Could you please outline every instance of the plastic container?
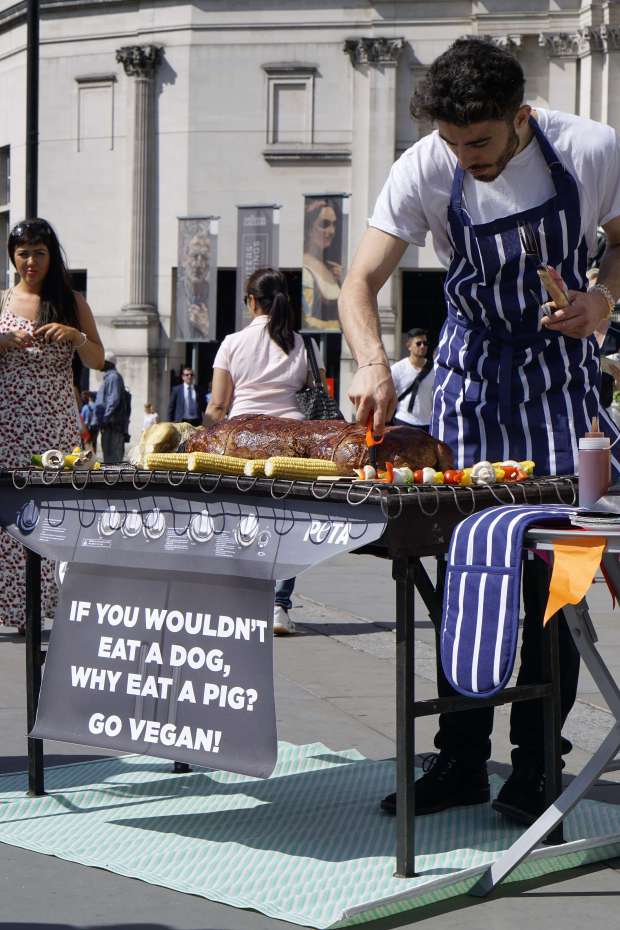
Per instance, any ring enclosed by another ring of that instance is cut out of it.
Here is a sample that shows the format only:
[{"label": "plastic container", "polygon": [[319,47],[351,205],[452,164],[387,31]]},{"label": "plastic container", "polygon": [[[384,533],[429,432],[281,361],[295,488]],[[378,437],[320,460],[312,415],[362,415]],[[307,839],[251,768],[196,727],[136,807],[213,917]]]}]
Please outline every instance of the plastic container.
[{"label": "plastic container", "polygon": [[599,498],[606,494],[611,482],[611,451],[609,438],[602,433],[598,431],[598,423],[595,417],[592,426],[592,430],[579,440],[579,475],[578,479],[579,507],[588,508],[593,506]]}]

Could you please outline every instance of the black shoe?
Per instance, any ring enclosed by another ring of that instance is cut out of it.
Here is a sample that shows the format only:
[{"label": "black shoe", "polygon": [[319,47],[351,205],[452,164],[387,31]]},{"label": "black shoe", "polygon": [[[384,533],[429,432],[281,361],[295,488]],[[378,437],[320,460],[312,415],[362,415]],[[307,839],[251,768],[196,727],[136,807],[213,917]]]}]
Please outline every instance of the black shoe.
[{"label": "black shoe", "polygon": [[530,763],[517,766],[501,789],[496,799],[492,804],[493,809],[510,820],[522,825],[531,826],[548,807],[545,796],[545,775],[539,764]]},{"label": "black shoe", "polygon": [[[422,768],[425,773],[415,784],[415,816],[435,813],[456,806],[467,806],[489,802],[490,794],[488,777],[485,763],[474,768],[464,766],[462,762],[451,757],[445,753],[427,755],[424,759]],[[380,809],[391,815],[396,815],[396,793],[383,798]]]}]

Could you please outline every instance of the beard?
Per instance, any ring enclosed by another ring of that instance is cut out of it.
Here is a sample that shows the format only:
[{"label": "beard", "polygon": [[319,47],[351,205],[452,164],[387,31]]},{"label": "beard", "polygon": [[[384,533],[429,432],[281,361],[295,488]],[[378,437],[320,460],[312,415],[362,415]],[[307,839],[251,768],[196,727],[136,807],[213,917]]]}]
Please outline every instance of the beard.
[{"label": "beard", "polygon": [[475,180],[487,183],[496,180],[503,171],[518,149],[520,140],[512,124],[510,124],[510,133],[506,145],[500,154],[496,162],[488,165],[479,166],[480,172],[469,170]]}]

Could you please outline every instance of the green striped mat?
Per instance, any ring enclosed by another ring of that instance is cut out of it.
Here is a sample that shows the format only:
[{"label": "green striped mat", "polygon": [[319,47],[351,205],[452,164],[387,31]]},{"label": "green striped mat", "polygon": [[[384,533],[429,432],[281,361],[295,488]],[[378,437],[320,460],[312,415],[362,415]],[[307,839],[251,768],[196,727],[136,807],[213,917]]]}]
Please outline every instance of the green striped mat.
[{"label": "green striped mat", "polygon": [[[188,775],[172,775],[170,762],[147,757],[124,756],[49,768],[46,773],[47,797],[27,798],[24,773],[0,776],[0,841],[117,873],[242,908],[253,908],[269,916],[317,928],[342,927],[393,914],[466,892],[486,865],[519,834],[485,805],[417,819],[417,878],[394,879],[395,822],[378,811],[378,801],[394,787],[394,761],[370,762],[355,751],[333,752],[320,743],[298,747],[280,742],[277,768],[268,780],[200,769]],[[513,874],[513,879],[530,877],[620,855],[620,806],[584,801],[566,821],[567,845],[540,850]]]}]

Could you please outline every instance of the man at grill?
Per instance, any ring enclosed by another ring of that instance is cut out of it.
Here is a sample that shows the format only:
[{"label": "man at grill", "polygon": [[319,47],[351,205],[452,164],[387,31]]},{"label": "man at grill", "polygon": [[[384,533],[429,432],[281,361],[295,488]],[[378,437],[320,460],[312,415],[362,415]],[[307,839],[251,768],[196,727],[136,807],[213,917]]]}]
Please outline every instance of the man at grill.
[{"label": "man at grill", "polygon": [[[613,442],[617,434],[605,410],[599,410],[597,326],[608,317],[620,291],[620,145],[613,129],[585,119],[523,104],[524,74],[512,54],[479,39],[460,39],[433,63],[412,98],[412,116],[433,120],[436,129],[416,143],[393,166],[345,282],[340,299],[342,328],[359,367],[348,391],[361,423],[374,411],[374,433],[381,434],[397,400],[381,338],[377,305],[378,292],[397,267],[409,244],[422,246],[430,230],[437,255],[447,270],[445,292],[447,315],[437,351],[431,433],[451,446],[459,469],[479,461],[534,460],[539,475],[575,474],[578,442],[596,415]],[[435,744],[439,751],[416,786],[416,814],[489,801],[489,786],[486,765],[491,750],[492,708],[441,715]],[[518,822],[532,823],[544,808],[542,711],[538,701],[513,704],[511,726],[513,771],[493,807]],[[518,685],[542,680],[542,619],[548,588],[547,566],[538,560],[524,562],[523,580],[525,619]],[[579,658],[562,617],[560,625],[561,713],[563,724],[576,698]],[[552,266],[566,284],[568,305],[546,316],[541,305],[548,301],[537,272],[539,265]],[[587,289],[587,257],[595,251],[597,226],[603,227],[609,240],[596,285]],[[440,671],[437,689],[442,696],[454,693]],[[382,801],[383,810],[395,813],[395,794]],[[525,230],[540,257],[536,259],[523,244]],[[617,477],[620,465],[612,448],[612,468]]]}]

